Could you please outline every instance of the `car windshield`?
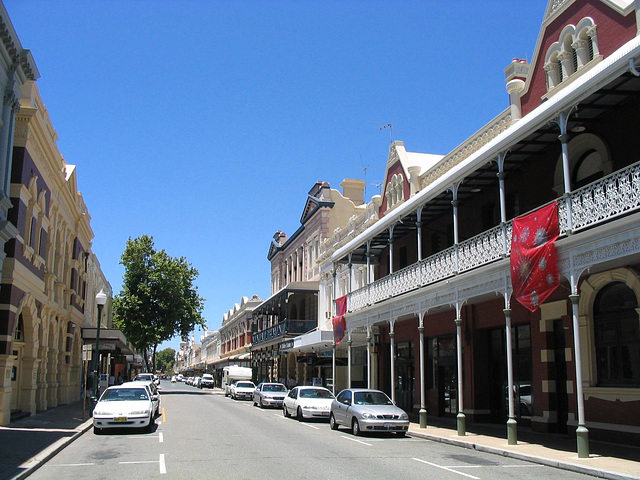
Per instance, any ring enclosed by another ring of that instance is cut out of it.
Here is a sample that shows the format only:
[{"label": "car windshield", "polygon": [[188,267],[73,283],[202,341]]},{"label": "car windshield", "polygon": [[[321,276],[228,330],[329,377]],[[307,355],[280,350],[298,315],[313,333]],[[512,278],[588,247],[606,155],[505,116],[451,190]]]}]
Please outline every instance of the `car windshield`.
[{"label": "car windshield", "polygon": [[253,383],[249,382],[238,382],[236,385],[237,387],[242,388],[255,388],[255,386]]},{"label": "car windshield", "polygon": [[138,375],[135,377],[135,381],[153,381],[153,376],[151,375]]},{"label": "car windshield", "polygon": [[110,389],[106,390],[100,399],[100,401],[115,401],[138,400],[148,400],[149,398],[147,392],[144,388],[119,388],[117,389]]},{"label": "car windshield", "polygon": [[300,389],[300,398],[319,398],[328,399],[333,398],[332,393],[326,390],[322,389]]},{"label": "car windshield", "polygon": [[354,404],[359,405],[393,405],[393,403],[384,393],[380,392],[355,392]]},{"label": "car windshield", "polygon": [[287,390],[285,386],[283,385],[264,385],[263,387],[263,391],[268,392],[286,392]]}]

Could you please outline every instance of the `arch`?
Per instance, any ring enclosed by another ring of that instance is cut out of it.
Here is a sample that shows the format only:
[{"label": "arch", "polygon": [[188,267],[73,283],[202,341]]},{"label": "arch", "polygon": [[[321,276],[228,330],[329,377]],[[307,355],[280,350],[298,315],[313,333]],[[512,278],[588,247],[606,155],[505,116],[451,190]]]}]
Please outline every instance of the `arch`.
[{"label": "arch", "polygon": [[595,338],[596,334],[594,321],[596,300],[598,295],[606,286],[616,282],[624,284],[633,291],[636,299],[640,299],[640,275],[634,270],[630,268],[617,268],[615,269],[591,275],[582,282],[580,286],[580,297],[578,307],[579,315],[582,323],[586,325],[585,336],[585,340],[587,347],[584,352],[586,357],[584,363],[583,374],[584,380],[589,386],[597,386],[596,342]]},{"label": "arch", "polygon": [[[609,174],[613,171],[613,163],[608,145],[597,135],[590,133],[583,133],[571,139],[568,145],[572,190],[584,186],[584,182],[588,183],[596,179]],[[560,196],[564,193],[564,185],[562,161],[562,157],[560,154],[556,162],[554,176],[554,185],[553,189],[556,194]],[[583,170],[582,174],[589,172],[589,175],[584,178],[578,175],[579,171],[581,167],[587,170]],[[582,180],[576,185],[575,179],[579,178]]]}]

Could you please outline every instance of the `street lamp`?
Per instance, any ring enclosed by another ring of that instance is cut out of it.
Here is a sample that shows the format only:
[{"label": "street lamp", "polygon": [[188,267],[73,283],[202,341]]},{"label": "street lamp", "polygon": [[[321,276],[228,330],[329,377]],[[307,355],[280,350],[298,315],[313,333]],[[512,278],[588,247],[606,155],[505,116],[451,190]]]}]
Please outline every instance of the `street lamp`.
[{"label": "street lamp", "polygon": [[101,319],[102,309],[106,302],[107,296],[102,288],[95,298],[98,310],[97,326],[96,335],[96,343],[95,348],[96,352],[95,365],[94,390],[94,396],[97,402],[98,395],[99,373],[99,367],[100,363],[99,350],[100,335]]}]

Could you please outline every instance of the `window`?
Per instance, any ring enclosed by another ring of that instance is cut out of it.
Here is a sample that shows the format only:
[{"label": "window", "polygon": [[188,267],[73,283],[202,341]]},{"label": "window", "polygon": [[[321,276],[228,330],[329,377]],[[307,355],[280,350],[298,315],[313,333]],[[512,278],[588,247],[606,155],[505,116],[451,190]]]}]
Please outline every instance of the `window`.
[{"label": "window", "polygon": [[637,310],[638,304],[636,296],[632,289],[621,282],[613,282],[603,287],[596,297],[594,307],[594,317],[595,339],[598,384],[604,386],[640,386],[640,328]]},{"label": "window", "polygon": [[546,52],[544,68],[546,72],[547,89],[551,90],[557,87],[595,59],[599,57],[599,53],[597,37],[597,28],[592,18],[586,16],[575,25],[568,25],[562,30],[557,42],[553,43]]},{"label": "window", "polygon": [[23,318],[21,313],[18,318],[18,322],[15,329],[14,334],[14,341],[19,342],[23,342],[24,340],[24,323]]}]

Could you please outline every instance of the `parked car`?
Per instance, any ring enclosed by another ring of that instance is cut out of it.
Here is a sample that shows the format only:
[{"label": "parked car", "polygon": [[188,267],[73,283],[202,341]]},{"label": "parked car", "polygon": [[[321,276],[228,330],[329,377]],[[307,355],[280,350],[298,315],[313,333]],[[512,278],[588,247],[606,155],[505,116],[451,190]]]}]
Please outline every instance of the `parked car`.
[{"label": "parked car", "polygon": [[250,381],[237,381],[231,385],[231,390],[230,395],[234,400],[241,399],[252,399],[254,391],[256,387],[254,383]]},{"label": "parked car", "polygon": [[331,404],[330,419],[330,426],[332,430],[337,430],[341,424],[352,429],[353,434],[358,436],[365,432],[395,432],[400,436],[404,436],[409,429],[409,419],[407,413],[395,405],[383,391],[367,389],[345,389],[340,392]]},{"label": "parked car", "polygon": [[306,418],[329,418],[330,414],[331,405],[335,397],[332,392],[323,387],[305,386],[299,386],[292,389],[283,401],[283,412],[285,417],[295,415],[297,419],[301,421]]},{"label": "parked car", "polygon": [[107,388],[102,394],[93,411],[93,425],[95,434],[101,434],[105,429],[126,427],[135,428],[142,428],[149,432],[153,431],[155,409],[153,396],[146,385],[141,382],[129,382],[124,384]]},{"label": "parked car", "polygon": [[283,383],[272,383],[262,382],[256,387],[253,394],[253,406],[259,405],[261,409],[266,406],[270,406],[281,407],[284,399],[289,391]]},{"label": "parked car", "polygon": [[139,381],[126,382],[121,385],[125,386],[132,385],[136,385],[140,384],[145,386],[149,390],[154,406],[154,415],[159,417],[161,406],[161,399],[160,392],[158,388],[153,381],[147,381],[137,380]]},{"label": "parked car", "polygon": [[201,382],[199,386],[201,389],[204,388],[213,388],[214,386],[214,380],[213,375],[209,374],[203,374],[201,380]]}]

